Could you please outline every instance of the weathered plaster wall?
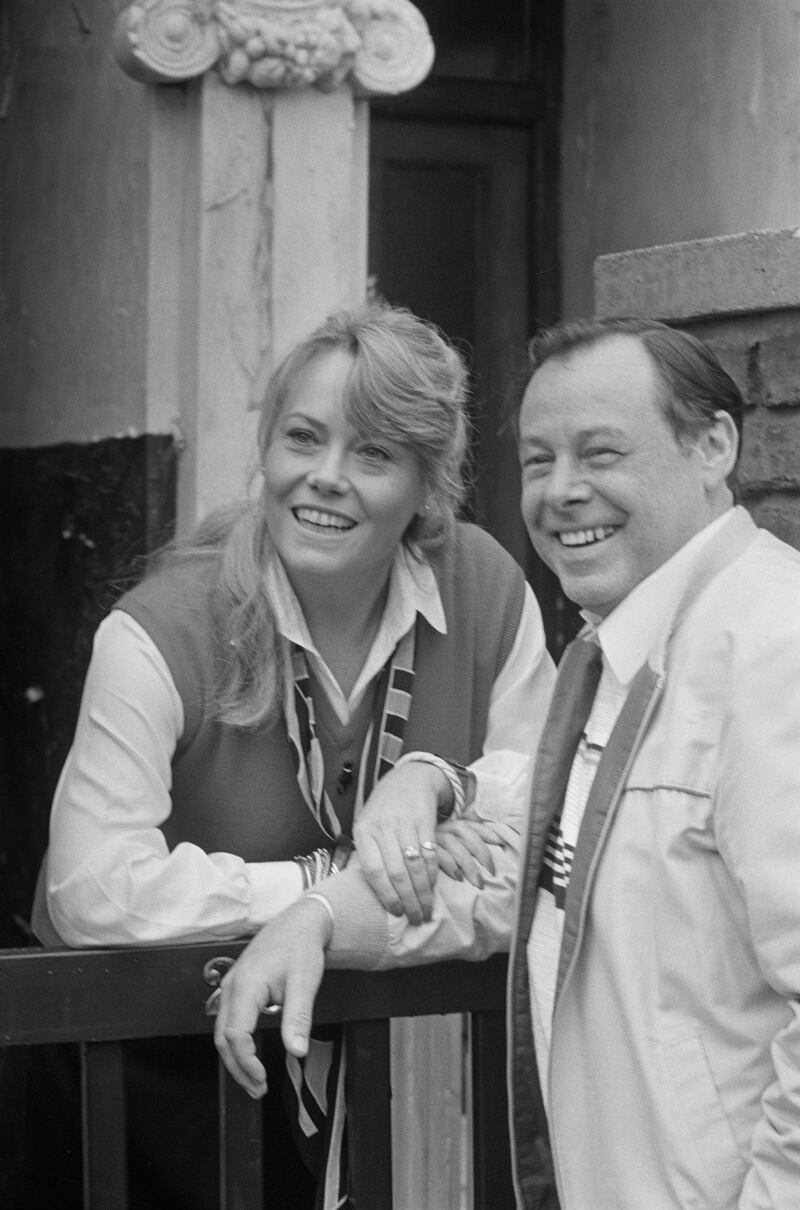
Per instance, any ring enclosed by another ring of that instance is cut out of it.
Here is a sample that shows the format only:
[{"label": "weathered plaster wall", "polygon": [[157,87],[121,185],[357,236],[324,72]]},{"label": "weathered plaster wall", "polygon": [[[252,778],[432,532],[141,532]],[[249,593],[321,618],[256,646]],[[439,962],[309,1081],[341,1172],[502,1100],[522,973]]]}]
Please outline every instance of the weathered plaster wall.
[{"label": "weathered plaster wall", "polygon": [[566,316],[592,312],[592,262],[599,254],[755,229],[788,227],[800,222],[800,4],[794,0],[670,0],[565,0],[566,46],[563,134],[563,303]]},{"label": "weathered plaster wall", "polygon": [[0,343],[4,365],[0,377],[0,447],[23,447],[85,441],[144,428],[144,310],[146,306],[149,94],[124,76],[110,54],[110,36],[115,6],[107,0],[82,0],[57,4],[49,0],[8,0],[0,22]]}]

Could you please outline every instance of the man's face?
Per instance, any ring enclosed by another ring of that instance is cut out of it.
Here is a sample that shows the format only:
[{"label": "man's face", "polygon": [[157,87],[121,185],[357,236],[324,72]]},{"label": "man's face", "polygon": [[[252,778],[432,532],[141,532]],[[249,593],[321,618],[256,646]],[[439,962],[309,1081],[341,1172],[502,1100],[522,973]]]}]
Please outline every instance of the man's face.
[{"label": "man's face", "polygon": [[557,573],[566,596],[604,618],[640,583],[719,513],[718,480],[711,482],[701,442],[687,449],[679,445],[657,403],[661,382],[648,352],[634,336],[614,334],[591,346],[546,361],[534,374],[525,393],[520,415],[520,455],[522,471],[522,514],[537,554]]}]

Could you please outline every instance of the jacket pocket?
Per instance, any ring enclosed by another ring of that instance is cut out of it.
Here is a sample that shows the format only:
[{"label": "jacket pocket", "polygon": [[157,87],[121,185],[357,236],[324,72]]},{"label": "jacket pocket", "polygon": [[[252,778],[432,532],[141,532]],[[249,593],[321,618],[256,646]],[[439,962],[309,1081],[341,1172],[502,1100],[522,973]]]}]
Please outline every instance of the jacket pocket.
[{"label": "jacket pocket", "polygon": [[677,1134],[683,1137],[682,1153],[678,1166],[693,1197],[687,1197],[687,1205],[713,1207],[717,1210],[735,1210],[748,1166],[738,1147],[730,1122],[724,1110],[701,1037],[693,1033],[661,1045],[664,1061],[683,1120],[673,1124]]}]

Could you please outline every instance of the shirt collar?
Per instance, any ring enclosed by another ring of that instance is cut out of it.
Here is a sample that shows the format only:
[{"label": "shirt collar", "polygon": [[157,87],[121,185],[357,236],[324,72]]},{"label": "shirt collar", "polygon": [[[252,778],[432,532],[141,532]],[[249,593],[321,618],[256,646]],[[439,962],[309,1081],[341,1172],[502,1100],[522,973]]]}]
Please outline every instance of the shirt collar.
[{"label": "shirt collar", "polygon": [[413,556],[402,544],[398,549],[391,569],[388,594],[383,616],[370,653],[346,703],[339,687],[316,648],[299,601],[277,554],[268,562],[264,577],[265,589],[274,613],[278,631],[288,642],[298,644],[309,654],[314,670],[343,721],[360,699],[367,685],[387,661],[399,641],[414,625],[417,614],[421,614],[433,628],[443,634],[447,632],[445,614],[434,572],[425,555],[420,552]]},{"label": "shirt collar", "polygon": [[697,533],[669,559],[635,587],[606,618],[601,619],[587,611],[580,612],[602,650],[604,659],[614,676],[621,685],[627,686],[645,661],[677,608],[691,570],[699,560],[706,545],[730,517],[729,509]]}]

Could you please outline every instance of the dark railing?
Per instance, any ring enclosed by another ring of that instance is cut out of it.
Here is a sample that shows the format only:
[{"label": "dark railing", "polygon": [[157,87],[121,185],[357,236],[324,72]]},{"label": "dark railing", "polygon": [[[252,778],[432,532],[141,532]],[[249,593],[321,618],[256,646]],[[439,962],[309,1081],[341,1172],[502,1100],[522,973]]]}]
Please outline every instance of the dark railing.
[{"label": "dark railing", "polygon": [[[214,1022],[203,1009],[211,991],[203,971],[215,957],[236,957],[243,943],[204,944],[111,950],[55,951],[36,949],[0,950],[0,1046],[27,1046],[64,1041],[80,1044],[85,1210],[128,1210],[123,1082],[123,1048],[126,1040],[210,1033]],[[368,1210],[392,1210],[389,1019],[467,1011],[472,1016],[473,1189],[475,1210],[512,1210],[504,1073],[505,955],[480,963],[455,962],[383,973],[330,971],[326,974],[315,1007],[317,1023],[344,1023],[348,1056],[348,1108],[355,1202]],[[220,1210],[256,1210],[261,1205],[262,1163],[261,1104],[248,1097],[220,1066]],[[262,1028],[276,1028],[279,1018],[261,1017]]]}]

